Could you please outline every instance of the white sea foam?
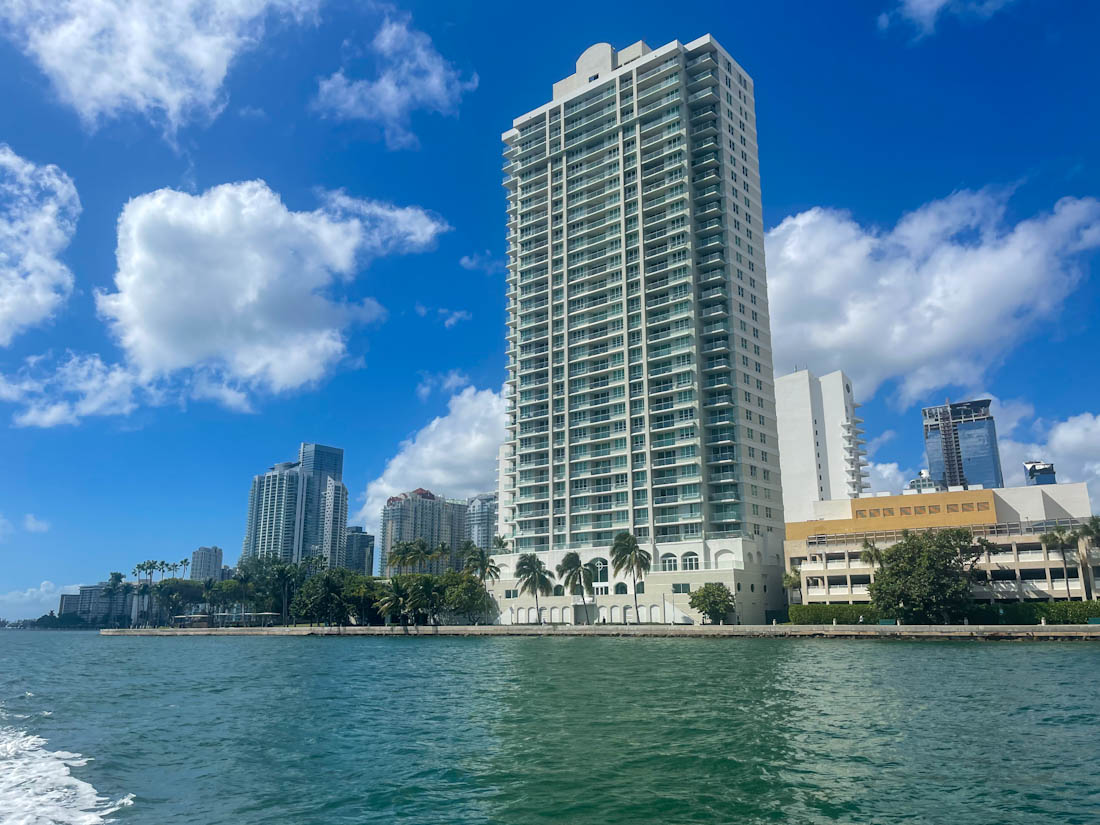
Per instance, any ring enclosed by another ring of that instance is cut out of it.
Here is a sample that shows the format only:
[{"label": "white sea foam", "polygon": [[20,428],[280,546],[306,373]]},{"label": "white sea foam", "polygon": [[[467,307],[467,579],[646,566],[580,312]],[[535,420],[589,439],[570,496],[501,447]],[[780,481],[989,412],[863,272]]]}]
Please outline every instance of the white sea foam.
[{"label": "white sea foam", "polygon": [[121,808],[132,804],[132,795],[113,801],[100,795],[91,784],[72,776],[70,767],[85,765],[89,761],[79,754],[47,750],[46,739],[0,725],[0,815],[6,825],[96,825],[113,821],[109,816]]}]

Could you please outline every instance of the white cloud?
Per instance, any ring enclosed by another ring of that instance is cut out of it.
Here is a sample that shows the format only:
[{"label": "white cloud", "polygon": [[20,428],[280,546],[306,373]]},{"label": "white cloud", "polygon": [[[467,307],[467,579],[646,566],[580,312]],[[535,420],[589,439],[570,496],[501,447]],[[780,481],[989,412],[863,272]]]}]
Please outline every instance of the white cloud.
[{"label": "white cloud", "polygon": [[916,474],[912,469],[902,469],[898,462],[876,462],[870,461],[868,465],[870,476],[868,480],[871,486],[871,492],[885,492],[900,493]]},{"label": "white cloud", "polygon": [[473,314],[466,310],[449,310],[441,307],[438,312],[443,319],[445,328],[451,328],[461,321],[466,320],[472,320]]},{"label": "white cloud", "polygon": [[464,497],[495,489],[498,450],[505,437],[505,403],[501,393],[468,386],[450,398],[448,413],[435,419],[401,444],[397,453],[387,463],[382,475],[370,482],[365,490],[363,507],[352,521],[376,527],[383,506],[388,497],[422,487],[445,496]]},{"label": "white cloud", "polygon": [[1008,192],[963,191],[927,204],[901,218],[893,228],[882,230],[861,226],[847,212],[817,207],[787,218],[766,234],[776,367],[807,366],[819,374],[842,368],[852,377],[862,397],[870,399],[882,382],[896,379],[900,403],[907,404],[933,390],[950,385],[973,387],[1040,321],[1054,316],[1082,276],[1081,253],[1100,248],[1100,200],[1065,198],[1056,203],[1052,212],[1010,224],[1005,220]]},{"label": "white cloud", "polygon": [[0,399],[24,404],[14,418],[17,425],[47,427],[74,423],[86,416],[128,414],[142,401],[153,404],[207,398],[237,411],[250,411],[254,392],[287,392],[316,382],[346,356],[346,332],[352,325],[384,319],[386,310],[371,297],[353,304],[340,296],[341,290],[372,257],[427,250],[449,225],[426,210],[352,198],[342,192],[322,193],[323,206],[311,212],[292,212],[262,180],[220,185],[198,196],[165,188],[130,200],[118,220],[116,292],[97,291],[96,306],[126,355],[123,364],[107,364],[97,355],[67,354],[67,359],[53,366],[41,358],[0,381]]},{"label": "white cloud", "polygon": [[76,188],[71,178],[55,165],[39,166],[19,156],[8,145],[0,143],[0,346],[7,346],[17,334],[52,317],[69,295],[73,285],[73,273],[57,258],[68,245],[75,230],[81,207]]},{"label": "white cloud", "polygon": [[868,458],[873,458],[879,449],[884,445],[892,441],[896,438],[897,434],[894,430],[890,429],[884,431],[869,441],[866,446],[866,454]]},{"label": "white cloud", "polygon": [[416,394],[421,401],[427,401],[433,391],[437,389],[443,392],[453,393],[470,384],[468,376],[459,370],[453,369],[445,373],[421,373],[421,380],[416,389]]},{"label": "white cloud", "polygon": [[494,274],[506,271],[506,261],[502,259],[494,257],[488,249],[483,252],[462,256],[459,261],[459,265],[464,269],[471,271],[483,271],[488,274]]},{"label": "white cloud", "polygon": [[916,27],[919,31],[920,36],[933,34],[939,17],[950,14],[962,17],[982,20],[987,19],[1010,4],[1014,0],[899,0],[892,9],[879,15],[878,24],[881,29],[887,29],[894,21],[903,21]]},{"label": "white cloud", "polygon": [[1036,419],[1018,436],[1006,437],[998,420],[999,450],[1006,487],[1024,485],[1023,462],[1031,460],[1054,462],[1058,482],[1087,482],[1094,512],[1100,512],[1100,414],[1084,412],[1062,420],[1050,421]]},{"label": "white cloud", "polygon": [[199,383],[199,392],[209,398],[211,386],[238,397],[243,387],[263,388],[277,393],[317,381],[345,352],[344,330],[353,323],[381,319],[385,311],[372,299],[353,305],[329,297],[341,281],[351,280],[366,257],[427,249],[447,224],[421,210],[353,199],[339,192],[326,197],[324,208],[310,212],[292,212],[262,180],[217,186],[198,196],[166,189],[130,200],[119,219],[117,292],[96,294],[97,306],[143,381],[184,369],[200,369],[218,378]]},{"label": "white cloud", "polygon": [[0,20],[7,36],[35,62],[52,83],[61,102],[72,106],[89,129],[124,112],[134,112],[159,123],[170,135],[188,121],[213,119],[225,104],[222,87],[230,65],[240,53],[255,46],[262,37],[264,23],[269,14],[300,22],[316,11],[319,0],[163,0],[153,3],[143,0],[16,0],[0,5]]},{"label": "white cloud", "polygon": [[436,50],[429,35],[410,27],[410,17],[389,12],[370,45],[370,50],[376,59],[377,75],[372,79],[349,79],[342,69],[319,83],[316,105],[321,110],[345,119],[361,119],[377,123],[382,127],[387,146],[392,149],[414,147],[419,143],[409,127],[411,112],[421,109],[447,115],[455,112],[464,93],[476,89],[478,82],[476,73],[465,81],[458,70]]},{"label": "white cloud", "polygon": [[15,530],[9,520],[0,513],[0,542],[4,541]]},{"label": "white cloud", "polygon": [[467,310],[453,310],[443,307],[432,309],[417,301],[414,305],[414,310],[418,316],[422,318],[434,313],[434,315],[438,320],[442,321],[445,328],[450,329],[460,322],[465,321],[472,320],[473,314]]},{"label": "white cloud", "polygon": [[68,585],[59,587],[50,581],[43,581],[39,586],[22,590],[15,590],[0,594],[0,617],[11,620],[30,618],[38,618],[52,610],[56,613],[59,607],[60,595],[64,593],[78,593],[80,585]]},{"label": "white cloud", "polygon": [[29,513],[24,516],[23,523],[24,531],[35,533],[44,533],[49,531],[51,524],[46,521],[38,518]]},{"label": "white cloud", "polygon": [[[7,385],[13,389],[3,400],[22,404],[23,408],[13,416],[15,426],[48,427],[77,423],[83,416],[128,415],[137,405],[135,394],[141,389],[136,375],[125,366],[105,363],[97,354],[88,355],[69,352],[55,363],[38,358],[25,367],[15,382]],[[37,371],[42,377],[33,377]]]}]

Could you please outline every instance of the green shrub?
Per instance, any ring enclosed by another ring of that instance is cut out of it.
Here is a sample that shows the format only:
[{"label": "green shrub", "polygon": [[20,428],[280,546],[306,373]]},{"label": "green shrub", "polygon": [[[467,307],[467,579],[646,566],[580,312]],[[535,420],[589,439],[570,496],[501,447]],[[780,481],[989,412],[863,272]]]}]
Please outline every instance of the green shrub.
[{"label": "green shrub", "polygon": [[804,604],[789,606],[789,614],[790,622],[794,624],[832,624],[834,617],[838,624],[857,624],[862,614],[865,624],[876,624],[880,618],[879,613],[870,604]]},{"label": "green shrub", "polygon": [[[965,615],[970,623],[987,625],[1004,624],[1038,625],[1043,617],[1050,624],[1086,624],[1089,618],[1100,618],[1100,601],[1017,602],[998,604],[970,604]],[[789,609],[790,622],[794,624],[831,624],[834,617],[838,624],[856,624],[860,615],[864,616],[864,623],[876,624],[882,616],[871,606],[866,604],[810,604],[806,605],[791,605]]]},{"label": "green shrub", "polygon": [[1100,601],[1020,602],[998,604],[973,604],[968,611],[968,618],[971,623],[980,624],[1039,624],[1043,617],[1049,624],[1085,624],[1089,618],[1100,617]]}]

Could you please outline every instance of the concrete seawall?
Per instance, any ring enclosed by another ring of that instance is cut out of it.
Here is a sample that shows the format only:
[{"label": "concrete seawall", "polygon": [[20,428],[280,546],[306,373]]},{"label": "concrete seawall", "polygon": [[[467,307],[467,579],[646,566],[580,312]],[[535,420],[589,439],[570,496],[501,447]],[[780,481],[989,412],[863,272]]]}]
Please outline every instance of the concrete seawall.
[{"label": "concrete seawall", "polygon": [[547,625],[402,627],[397,625],[386,627],[315,627],[102,629],[99,634],[105,636],[298,636],[450,637],[502,636],[694,638],[799,638],[1029,640],[1100,640],[1100,625],[742,625]]}]

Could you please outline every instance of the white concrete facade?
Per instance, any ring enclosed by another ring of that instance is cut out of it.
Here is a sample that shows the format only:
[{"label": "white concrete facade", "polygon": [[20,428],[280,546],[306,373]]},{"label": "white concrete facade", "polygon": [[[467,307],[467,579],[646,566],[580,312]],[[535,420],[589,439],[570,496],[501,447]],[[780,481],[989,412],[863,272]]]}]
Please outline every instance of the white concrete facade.
[{"label": "white concrete facade", "polygon": [[593,45],[578,58],[575,74],[554,84],[552,101],[517,118],[503,137],[509,205],[508,348],[508,437],[500,460],[500,529],[513,552],[497,560],[512,570],[518,553],[533,552],[550,561],[573,549],[585,559],[606,558],[615,534],[628,530],[658,558],[670,545],[703,559],[724,549],[739,558],[758,554],[780,571],[783,521],[753,87],[744,71],[709,34],[686,44],[675,40],[655,50],[640,42],[618,51],[605,43]]},{"label": "white concrete facade", "polygon": [[[558,583],[554,595],[538,597],[542,623],[565,624],[586,624],[584,601],[588,606],[587,623],[626,623],[702,624],[704,618],[689,605],[690,594],[708,582],[724,583],[734,596],[735,608],[731,621],[743,624],[764,624],[768,618],[768,611],[777,610],[783,603],[780,560],[774,549],[766,555],[763,542],[757,543],[750,539],[717,539],[661,545],[654,554],[651,572],[639,583],[635,613],[635,584],[627,570],[616,576],[608,564],[608,550],[581,552],[582,560],[601,560],[604,576],[594,584],[595,595],[568,594]],[[498,622],[504,624],[538,624],[539,618],[533,596],[520,593],[514,574],[518,554],[494,556],[501,569],[501,581],[487,583],[500,611]],[[568,550],[556,550],[540,555],[550,570],[554,570]]]},{"label": "white concrete facade", "polygon": [[804,521],[813,519],[813,502],[859,497],[869,490],[863,423],[855,411],[860,405],[855,402],[850,379],[840,370],[817,378],[808,370],[801,370],[775,379],[779,447],[783,484],[783,504],[786,521]]}]

